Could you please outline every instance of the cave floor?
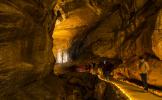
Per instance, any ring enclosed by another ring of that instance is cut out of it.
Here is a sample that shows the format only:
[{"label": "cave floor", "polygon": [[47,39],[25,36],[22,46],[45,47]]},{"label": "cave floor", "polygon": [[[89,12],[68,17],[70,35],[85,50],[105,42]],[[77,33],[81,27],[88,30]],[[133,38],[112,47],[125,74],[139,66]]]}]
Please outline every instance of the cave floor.
[{"label": "cave floor", "polygon": [[162,97],[159,97],[149,92],[145,92],[143,89],[133,85],[120,81],[114,80],[108,81],[104,79],[101,80],[103,80],[111,83],[117,86],[124,94],[130,98],[130,100],[162,100]]},{"label": "cave floor", "polygon": [[[109,81],[103,78],[102,76],[98,75],[99,79],[103,80],[104,81],[109,82],[113,84],[117,87],[131,100],[162,100],[162,97],[160,97],[151,93],[152,92],[146,92],[141,88],[140,88],[137,86],[130,84],[129,84],[125,82],[119,81],[118,79],[118,81],[113,79],[109,80]],[[64,68],[66,67],[61,67],[61,66],[59,67],[55,67],[55,74],[58,73],[56,74],[61,74],[66,73]]]}]

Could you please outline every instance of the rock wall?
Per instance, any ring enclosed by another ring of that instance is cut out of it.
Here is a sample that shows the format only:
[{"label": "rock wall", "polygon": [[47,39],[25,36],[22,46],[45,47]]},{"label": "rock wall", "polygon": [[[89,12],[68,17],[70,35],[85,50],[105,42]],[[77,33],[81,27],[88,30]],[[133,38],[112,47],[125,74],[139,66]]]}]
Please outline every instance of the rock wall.
[{"label": "rock wall", "polygon": [[[154,41],[154,39],[152,39],[152,35],[154,31],[156,23],[158,12],[160,8],[155,6],[154,2],[149,1],[145,2],[143,0],[143,4],[136,4],[134,10],[134,14],[130,14],[125,12],[123,11],[126,10],[126,9],[122,8],[122,6],[132,6],[126,0],[124,5],[121,4],[113,13],[109,15],[98,23],[96,28],[91,30],[88,34],[86,38],[83,42],[83,44],[82,48],[91,47],[93,53],[97,55],[99,55],[103,57],[114,58],[127,59],[133,56],[137,55],[138,56],[146,54],[144,53],[148,53],[154,55],[155,55],[155,52],[153,52],[152,47],[152,41]],[[127,11],[131,13],[131,9],[127,9]],[[139,5],[140,7],[137,6]]]},{"label": "rock wall", "polygon": [[[124,49],[122,49],[121,53],[124,60],[122,61],[126,62],[119,66],[121,68],[114,70],[114,76],[117,77],[115,76],[122,78],[123,77],[130,79],[134,79],[142,81],[141,80],[138,66],[137,65],[139,62],[138,56],[144,56],[148,62],[151,68],[148,74],[148,83],[151,85],[159,87],[162,87],[162,83],[160,79],[161,75],[162,75],[161,70],[162,69],[161,64],[162,63],[161,58],[161,8],[157,13],[157,14],[152,16],[147,19],[147,23],[145,23],[144,28],[140,29],[141,30],[140,34],[135,40],[130,43],[130,47],[128,47]],[[119,73],[123,74],[118,76],[118,72]],[[128,42],[129,44],[129,41]]]},{"label": "rock wall", "polygon": [[46,100],[108,100],[106,99],[113,100],[126,100],[127,98],[123,93],[114,86],[111,84],[105,82],[98,79],[98,77],[87,73],[67,73],[58,77],[57,77],[51,74],[38,81],[36,81],[17,90],[17,92],[8,96],[6,96],[3,98],[0,99],[5,100],[43,100],[41,99]]},{"label": "rock wall", "polygon": [[[141,81],[140,72],[138,65],[139,63],[139,59],[135,58],[130,62],[126,62],[121,65],[116,69],[112,72],[112,73],[114,77],[114,78],[121,79],[132,79]],[[162,65],[161,67],[162,62],[156,59],[149,58],[148,60],[147,60],[150,67],[150,69],[148,73],[148,83],[153,86],[160,87],[161,89],[162,85],[161,82],[162,84],[162,82],[160,78],[161,76],[162,78]]]},{"label": "rock wall", "polygon": [[53,29],[54,17],[52,10],[54,5],[56,1],[45,0],[41,1],[37,0],[0,0],[0,55],[0,98],[3,96],[7,96],[11,93],[17,91],[19,88],[41,78],[52,72],[54,60],[52,52],[52,33]]},{"label": "rock wall", "polygon": [[[112,59],[118,59],[124,62],[133,62],[129,59],[137,58],[140,56],[146,56],[146,58],[150,58],[154,60],[158,63],[161,62],[162,57],[161,48],[161,25],[161,4],[162,4],[160,0],[105,0],[101,1],[97,0],[80,0],[84,1],[83,5],[75,9],[69,11],[69,16],[65,20],[60,22],[56,27],[56,31],[53,33],[62,33],[62,37],[69,36],[64,40],[55,45],[61,48],[60,43],[64,43],[69,45],[65,48],[69,50],[69,55],[72,60],[79,60],[83,63],[83,60],[88,61],[94,56],[99,57],[106,57]],[[153,83],[150,80],[150,84],[161,86],[161,83],[158,78],[158,75],[156,78],[157,83]],[[161,70],[154,71],[159,75],[161,75]],[[155,64],[156,68],[160,70],[161,66]],[[130,71],[130,78],[134,78]],[[129,67],[130,63],[127,63],[128,65],[124,64]],[[156,70],[155,68],[151,71]],[[141,79],[134,77],[139,80]],[[123,73],[125,76],[124,72]]]},{"label": "rock wall", "polygon": [[[64,48],[69,50],[69,54],[72,58],[76,59],[80,59],[82,55],[88,54],[90,50],[92,54],[103,57],[127,59],[135,55],[139,56],[148,53],[152,55],[157,55],[160,59],[159,54],[160,46],[154,46],[156,39],[152,34],[154,33],[158,14],[160,7],[157,3],[158,1],[139,0],[128,2],[127,0],[123,1],[112,1],[106,0],[102,1],[94,0],[90,0],[86,1],[82,2],[82,6],[78,6],[78,8],[72,10],[64,11],[67,17],[64,21],[60,21],[58,25],[56,25],[56,29],[53,35],[56,39],[54,42],[56,47],[52,50],[57,53],[58,48]],[[70,4],[72,5],[74,3],[74,2]],[[155,50],[153,49],[158,48]]]},{"label": "rock wall", "polygon": [[155,29],[152,35],[152,39],[151,37],[152,41],[152,48],[156,56],[161,60],[162,60],[162,51],[161,53],[162,47],[161,49],[162,42],[161,44],[162,38],[162,9],[161,9],[158,14],[158,16],[156,22]]}]

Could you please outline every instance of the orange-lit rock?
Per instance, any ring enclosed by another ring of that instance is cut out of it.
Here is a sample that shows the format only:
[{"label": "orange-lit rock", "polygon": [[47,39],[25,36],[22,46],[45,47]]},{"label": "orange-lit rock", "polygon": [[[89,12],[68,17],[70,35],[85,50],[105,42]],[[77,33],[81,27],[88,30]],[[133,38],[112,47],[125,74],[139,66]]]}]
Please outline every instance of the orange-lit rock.
[{"label": "orange-lit rock", "polygon": [[52,1],[46,0],[42,1],[32,0],[18,0],[14,1],[8,0],[1,0],[0,3],[0,38],[0,93],[0,98],[3,99],[2,96],[7,96],[8,98],[8,94],[11,94],[17,91],[17,90],[25,85],[29,84],[34,81],[46,76],[47,75],[52,72],[54,60],[52,52],[52,34],[50,34],[53,28],[54,16],[52,16],[52,9],[54,5],[52,5]]},{"label": "orange-lit rock", "polygon": [[152,48],[156,56],[161,60],[162,60],[162,50],[161,52],[162,48],[162,10],[160,10],[158,14],[158,16],[156,22],[155,31],[153,32],[152,39],[152,45],[153,47]]},{"label": "orange-lit rock", "polygon": [[[138,67],[139,60],[138,59],[134,59],[133,61],[125,63],[120,66],[120,68],[115,69],[113,73],[115,78],[119,78],[126,79],[126,78],[131,79],[141,80],[140,75],[140,71]],[[151,59],[150,60],[149,58],[148,63],[150,67],[150,71],[148,73],[148,82],[149,84],[154,86],[161,87],[162,85],[162,80],[161,82],[160,77],[162,77],[162,73],[161,75],[162,69],[162,65],[161,67],[162,62],[157,60]],[[118,74],[121,73],[120,75]]]},{"label": "orange-lit rock", "polygon": [[[1,0],[0,3],[0,98],[21,100],[25,98],[31,100],[44,99],[50,100],[48,99],[56,100],[68,98],[70,100],[77,97],[78,94],[82,96],[78,98],[85,98],[88,100],[92,100],[85,97],[94,97],[103,100],[104,96],[104,93],[107,93],[106,85],[104,82],[93,84],[94,81],[86,80],[90,78],[99,80],[94,76],[81,73],[77,76],[78,73],[68,73],[62,78],[52,75],[54,65],[53,52],[56,58],[57,63],[63,63],[68,61],[89,62],[97,62],[100,57],[112,59],[110,60],[116,64],[114,72],[118,71],[122,73],[125,78],[140,80],[138,70],[136,66],[137,59],[133,60],[131,59],[140,56],[146,56],[151,67],[151,71],[149,73],[149,84],[157,86],[162,86],[160,78],[161,78],[162,49],[161,30],[161,0],[57,0],[58,2],[54,8],[55,0]],[[86,95],[81,92],[85,90],[77,86],[76,86],[78,84],[89,91]],[[91,91],[91,83],[93,87]],[[52,54],[52,47],[54,49]],[[111,100],[114,100],[113,96]],[[75,89],[70,88],[75,87]],[[92,93],[97,95],[92,95]]]},{"label": "orange-lit rock", "polygon": [[[123,61],[132,62],[129,60],[135,57],[142,56],[153,57],[153,59],[158,59],[156,58],[162,59],[162,54],[161,49],[162,51],[161,32],[161,27],[159,19],[161,19],[160,8],[161,10],[161,1],[159,0],[154,1],[148,0],[140,0],[130,1],[124,0],[121,4],[121,0],[113,0],[113,2],[109,0],[100,2],[94,0],[92,4],[90,0],[88,0],[76,9],[71,10],[67,11],[67,15],[69,15],[66,19],[60,22],[60,24],[56,25],[56,29],[54,32],[54,45],[55,43],[54,51],[59,48],[66,48],[66,50],[69,50],[69,56],[74,60],[79,60],[82,62],[87,59],[92,59],[93,56],[100,57],[106,57],[112,59],[117,58]],[[154,83],[149,80],[149,83],[160,87],[161,83],[158,79],[159,75],[161,75],[160,71],[156,71],[158,75],[156,77],[157,83]],[[135,78],[139,80],[138,74]],[[129,76],[129,78],[134,78],[133,76]],[[162,62],[157,60],[154,62]],[[157,66],[158,68],[161,68]],[[152,78],[152,73],[151,76]]]}]

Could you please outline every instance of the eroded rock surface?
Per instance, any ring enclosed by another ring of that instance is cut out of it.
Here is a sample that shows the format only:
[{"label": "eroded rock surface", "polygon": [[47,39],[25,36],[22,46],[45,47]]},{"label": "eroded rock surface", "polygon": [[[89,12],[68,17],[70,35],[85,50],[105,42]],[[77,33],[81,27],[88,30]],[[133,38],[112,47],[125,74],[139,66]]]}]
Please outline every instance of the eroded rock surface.
[{"label": "eroded rock surface", "polygon": [[[161,0],[129,0],[131,1],[125,0],[105,0],[101,1],[97,0],[88,0],[82,3],[77,9],[68,10],[66,9],[67,18],[56,25],[56,29],[54,33],[55,38],[60,41],[54,42],[56,46],[54,49],[55,54],[57,54],[59,48],[69,50],[69,56],[72,60],[76,60],[76,61],[80,60],[82,62],[88,60],[88,61],[92,60],[93,56],[98,57],[106,57],[110,59],[119,59],[123,62],[133,62],[129,59],[133,59],[135,57],[144,56],[151,57],[157,63],[161,62],[162,57],[161,48],[161,4]],[[155,79],[157,83],[156,84],[149,82],[151,84],[161,86],[162,84],[158,78],[162,71],[152,68],[151,71],[154,72],[154,71],[158,74]],[[156,66],[157,69],[161,69],[161,67],[156,65],[149,65],[152,66]],[[60,32],[63,35],[57,37]],[[58,45],[59,43],[64,44],[64,46]],[[130,77],[131,75],[131,69],[130,71]],[[134,78],[133,76],[128,78]],[[128,67],[129,65],[124,64]],[[59,38],[63,37],[65,38]],[[85,0],[80,0],[83,1]]]},{"label": "eroded rock surface", "polygon": [[125,100],[129,99],[119,91],[116,87],[109,83],[107,83],[98,79],[98,77],[90,74],[88,73],[70,73],[63,75],[62,78],[60,78],[64,80],[66,84],[65,86],[66,96],[67,100],[109,100]]},{"label": "eroded rock surface", "polygon": [[49,33],[52,33],[54,20],[53,21],[54,16],[52,15],[52,11],[54,4],[55,0],[53,1],[45,0],[41,1],[37,0],[15,0],[17,1],[9,0],[0,0],[0,55],[0,97],[15,92],[21,87],[41,78],[47,75],[52,71],[54,60],[52,52],[52,34]]},{"label": "eroded rock surface", "polygon": [[15,93],[8,95],[10,96],[1,97],[2,100],[43,100],[87,100],[127,100],[127,97],[123,94],[113,85],[109,83],[107,83],[98,79],[98,77],[87,73],[70,73],[62,75],[58,77],[57,77],[51,74],[52,75],[48,75],[42,79],[38,81],[36,81],[28,85],[24,86],[20,89],[18,89]]},{"label": "eroded rock surface", "polygon": [[[56,27],[53,35],[54,39],[54,46],[53,50],[56,57],[59,50],[68,51],[68,56],[73,60],[78,60],[82,61],[91,59],[93,56],[98,57],[106,57],[110,59],[118,59],[124,63],[116,67],[122,67],[122,65],[126,66],[127,73],[124,71],[120,71],[125,77],[139,79],[139,75],[134,64],[138,59],[131,60],[132,58],[145,55],[148,59],[151,69],[149,73],[149,83],[158,86],[162,86],[161,77],[161,62],[162,57],[161,48],[161,7],[162,3],[161,0],[63,0],[65,1],[59,0],[56,7],[54,8],[55,2],[55,1],[46,0],[42,1],[38,0],[18,0],[14,1],[10,0],[0,0],[0,77],[0,97],[6,98],[10,96],[16,99],[20,99],[24,98],[33,100],[42,98],[47,99],[60,99],[62,97],[70,98],[85,99],[93,97],[101,100],[106,97],[102,96],[106,89],[101,90],[108,86],[103,82],[95,84],[93,90],[84,79],[85,77],[81,75],[74,77],[70,75],[64,76],[62,80],[55,76],[50,78],[42,79],[47,75],[52,72],[54,60],[52,52],[52,34],[54,26],[55,18],[54,14],[57,15]],[[75,85],[79,83],[81,87],[86,87],[87,91],[92,91],[93,93],[89,92],[86,97],[82,92],[82,88]],[[57,89],[51,86],[58,83],[60,87],[60,91],[53,91]],[[68,88],[75,87],[75,89],[70,89]],[[58,96],[52,96],[53,93]],[[63,84],[68,82],[68,85]],[[97,97],[93,96],[96,93]],[[18,91],[16,94],[12,93]],[[93,83],[89,82],[92,86]],[[52,12],[53,8],[55,12]],[[64,96],[60,95],[64,93]],[[52,81],[48,83],[51,79]]]},{"label": "eroded rock surface", "polygon": [[[141,80],[139,66],[138,68],[139,60],[138,58],[133,58],[131,62],[126,62],[120,65],[121,66],[113,71],[114,77],[114,78],[125,79],[123,80],[127,79],[130,79]],[[153,86],[155,86],[161,88],[162,86],[161,82],[162,84],[162,81],[158,78],[162,77],[162,70],[161,66],[162,62],[156,59],[149,58],[148,61],[149,66],[150,64],[150,71],[148,73],[148,83]]]}]

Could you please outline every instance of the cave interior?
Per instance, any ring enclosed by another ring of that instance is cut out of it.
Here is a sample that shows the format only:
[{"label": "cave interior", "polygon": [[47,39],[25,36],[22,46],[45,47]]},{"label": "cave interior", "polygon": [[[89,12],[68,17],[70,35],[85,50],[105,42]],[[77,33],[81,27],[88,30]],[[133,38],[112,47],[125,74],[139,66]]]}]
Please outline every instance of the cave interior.
[{"label": "cave interior", "polygon": [[[144,83],[141,79],[141,69],[138,67],[142,57],[149,66],[149,69],[146,74],[149,92],[162,97],[162,29],[162,0],[42,0],[0,0],[0,100],[127,100],[131,99],[128,94],[112,83],[118,80],[118,81],[127,82],[131,84],[135,84],[140,87]],[[138,100],[146,100],[145,96]],[[107,75],[109,78],[109,82],[106,81]],[[153,99],[147,99],[148,100],[155,100]]]}]

